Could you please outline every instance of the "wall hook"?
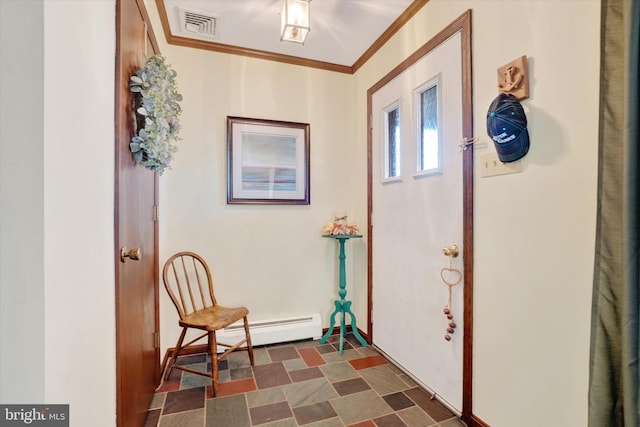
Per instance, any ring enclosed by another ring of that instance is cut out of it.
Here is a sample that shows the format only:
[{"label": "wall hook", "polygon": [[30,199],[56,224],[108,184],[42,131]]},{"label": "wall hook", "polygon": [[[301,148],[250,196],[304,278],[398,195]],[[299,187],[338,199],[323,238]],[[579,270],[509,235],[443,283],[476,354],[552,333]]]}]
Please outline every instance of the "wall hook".
[{"label": "wall hook", "polygon": [[527,56],[522,56],[497,69],[498,91],[511,94],[515,96],[519,100],[527,99],[529,96],[529,74]]},{"label": "wall hook", "polygon": [[477,137],[473,137],[471,138],[464,138],[460,139],[460,143],[457,145],[464,150],[465,150],[478,141],[478,138]]}]

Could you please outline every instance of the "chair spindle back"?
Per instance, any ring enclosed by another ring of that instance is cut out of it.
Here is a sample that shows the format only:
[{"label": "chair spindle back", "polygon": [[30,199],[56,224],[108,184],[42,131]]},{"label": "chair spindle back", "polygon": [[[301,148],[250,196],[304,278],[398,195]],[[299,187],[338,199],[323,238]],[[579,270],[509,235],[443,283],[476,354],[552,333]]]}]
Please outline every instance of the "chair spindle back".
[{"label": "chair spindle back", "polygon": [[186,251],[177,253],[168,259],[163,269],[163,280],[167,291],[171,299],[179,313],[181,319],[196,311],[206,307],[215,306],[216,302],[213,291],[213,283],[211,274],[208,266],[202,257],[195,253]]}]

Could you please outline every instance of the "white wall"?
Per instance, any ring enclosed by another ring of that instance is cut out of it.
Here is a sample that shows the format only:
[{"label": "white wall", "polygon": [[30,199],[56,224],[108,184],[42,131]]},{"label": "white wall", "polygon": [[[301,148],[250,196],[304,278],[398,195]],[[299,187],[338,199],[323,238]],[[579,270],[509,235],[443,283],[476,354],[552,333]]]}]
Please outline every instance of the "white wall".
[{"label": "white wall", "polygon": [[[2,402],[37,404],[70,404],[71,426],[115,426],[115,327],[113,225],[115,1],[59,1],[32,2],[2,1],[2,89],[2,358]],[[13,22],[29,31],[5,37],[5,24]],[[8,313],[16,315],[9,319],[4,316]],[[13,53],[6,59],[5,52]]]},{"label": "white wall", "polygon": [[[473,11],[473,37],[474,135],[480,139],[476,151],[476,172],[480,155],[494,150],[486,133],[485,122],[487,108],[497,93],[496,68],[527,54],[531,76],[531,97],[523,103],[528,116],[531,145],[530,153],[523,159],[524,173],[486,178],[475,175],[475,281],[473,409],[475,414],[493,427],[522,427],[543,425],[557,427],[586,425],[590,314],[596,205],[599,53],[599,1],[566,0],[492,1],[432,0],[370,61],[355,76],[356,115],[354,140],[358,145],[358,166],[355,170],[357,203],[365,205],[366,90],[403,59],[469,8]],[[356,291],[356,299],[365,298],[366,288]]]},{"label": "white wall", "polygon": [[[0,403],[42,402],[44,397],[44,299],[43,244],[44,234],[43,132],[44,112],[42,107],[44,75],[43,52],[43,0],[26,2],[0,1],[0,128],[0,335],[2,342],[0,346]],[[23,22],[30,22],[31,26],[25,26]]]},{"label": "white wall", "polygon": [[45,116],[44,127],[45,237],[44,241],[45,267],[45,402],[50,403],[70,403],[72,425],[115,425],[115,317],[113,204],[114,200],[114,82],[115,28],[115,1],[67,1],[45,2],[44,51],[45,75],[44,106]]}]

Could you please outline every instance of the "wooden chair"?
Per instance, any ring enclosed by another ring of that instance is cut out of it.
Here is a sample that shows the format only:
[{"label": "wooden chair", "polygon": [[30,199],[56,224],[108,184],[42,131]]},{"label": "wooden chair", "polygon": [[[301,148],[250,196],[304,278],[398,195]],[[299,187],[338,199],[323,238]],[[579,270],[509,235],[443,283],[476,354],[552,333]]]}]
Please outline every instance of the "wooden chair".
[{"label": "wooden chair", "polygon": [[[183,328],[165,371],[165,379],[168,379],[173,368],[179,369],[201,375],[211,377],[214,397],[218,395],[218,362],[226,357],[233,351],[240,350],[248,352],[251,365],[255,365],[247,317],[249,310],[244,307],[225,308],[217,304],[214,294],[212,277],[208,266],[202,257],[192,252],[179,252],[170,257],[166,262],[163,269],[163,279],[165,287],[178,312],[180,318],[179,325]],[[208,337],[208,350],[211,356],[211,373],[195,370],[191,368],[175,364],[177,356],[186,348],[204,337]],[[218,342],[216,338],[216,332],[242,319],[244,321],[245,339],[233,345]],[[197,329],[205,332],[187,343],[183,344],[188,329]],[[225,351],[218,356],[217,346],[227,347]]]}]

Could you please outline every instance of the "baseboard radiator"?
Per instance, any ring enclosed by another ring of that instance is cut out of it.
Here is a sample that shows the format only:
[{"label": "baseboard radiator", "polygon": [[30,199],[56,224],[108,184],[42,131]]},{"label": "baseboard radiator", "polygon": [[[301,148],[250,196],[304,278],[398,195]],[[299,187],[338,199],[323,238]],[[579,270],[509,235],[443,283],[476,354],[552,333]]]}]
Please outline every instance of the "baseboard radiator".
[{"label": "baseboard radiator", "polygon": [[[307,339],[320,339],[322,335],[322,328],[320,314],[313,314],[311,315],[267,320],[249,321],[249,325],[252,343],[254,346],[279,343]],[[231,325],[217,332],[216,336],[218,341],[225,343],[232,343],[237,342],[244,338],[244,327],[242,322]]]}]

